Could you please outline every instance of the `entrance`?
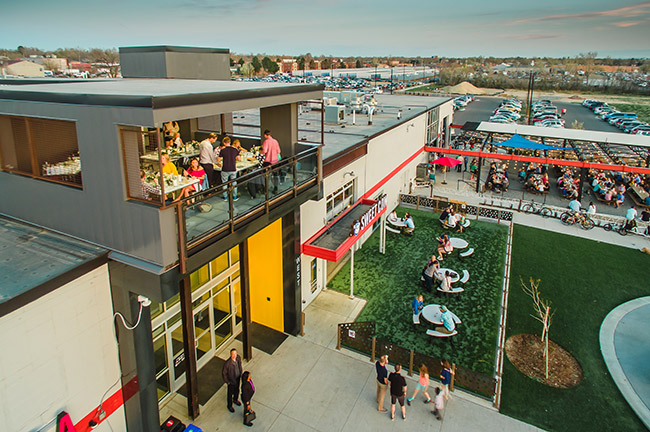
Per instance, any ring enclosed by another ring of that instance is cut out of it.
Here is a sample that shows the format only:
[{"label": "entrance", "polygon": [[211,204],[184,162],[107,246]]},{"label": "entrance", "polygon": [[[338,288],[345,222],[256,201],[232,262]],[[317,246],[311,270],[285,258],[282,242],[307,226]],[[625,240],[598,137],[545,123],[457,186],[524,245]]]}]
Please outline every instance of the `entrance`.
[{"label": "entrance", "polygon": [[[237,246],[190,275],[192,294],[193,321],[195,338],[194,343],[197,361],[197,371],[213,358],[218,349],[241,332],[241,301],[239,260],[238,247]],[[185,384],[185,363],[179,295],[178,294],[163,304],[152,303],[152,320],[154,352],[159,403]]]}]

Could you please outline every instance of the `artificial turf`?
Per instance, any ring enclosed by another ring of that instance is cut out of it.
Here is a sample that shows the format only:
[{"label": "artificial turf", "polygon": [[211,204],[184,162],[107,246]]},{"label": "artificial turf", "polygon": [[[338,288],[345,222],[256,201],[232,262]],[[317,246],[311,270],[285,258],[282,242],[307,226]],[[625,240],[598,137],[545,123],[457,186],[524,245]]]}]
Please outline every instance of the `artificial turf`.
[{"label": "artificial turf", "polygon": [[517,225],[514,230],[511,269],[511,276],[507,325],[507,336],[523,333],[541,334],[541,324],[532,318],[532,300],[522,292],[520,278],[527,282],[529,278],[541,279],[540,290],[544,299],[550,300],[555,313],[550,330],[550,339],[567,349],[580,363],[584,376],[582,383],[571,389],[557,389],[546,386],[523,375],[506,358],[504,366],[501,412],[548,430],[561,431],[571,430],[578,431],[606,430],[627,431],[647,430],[628,405],[611,378],[601,354],[599,340],[600,325],[609,312],[622,303],[650,293],[647,271],[650,265],[650,257],[636,250]]},{"label": "artificial turf", "polygon": [[[363,248],[355,252],[354,267],[354,294],[369,300],[356,321],[376,321],[376,338],[425,355],[446,359],[475,371],[493,376],[500,302],[503,280],[508,226],[494,223],[471,220],[471,226],[463,233],[450,233],[451,237],[464,238],[475,251],[474,255],[461,262],[456,250],[442,262],[442,266],[461,273],[464,268],[470,272],[470,281],[464,286],[465,292],[458,294],[449,294],[444,298],[425,292],[420,281],[422,269],[435,252],[437,245],[436,238],[444,231],[439,222],[439,215],[428,211],[398,208],[399,216],[408,211],[413,215],[416,227],[414,237],[388,232],[386,243],[386,255],[379,253],[379,233],[378,229],[364,244]],[[454,348],[446,340],[426,335],[426,330],[431,327],[423,320],[419,327],[412,324],[411,302],[416,294],[423,294],[425,305],[431,303],[444,304],[462,320],[458,335],[454,337]],[[327,286],[332,289],[347,293],[350,288],[350,266],[349,261]]]}]

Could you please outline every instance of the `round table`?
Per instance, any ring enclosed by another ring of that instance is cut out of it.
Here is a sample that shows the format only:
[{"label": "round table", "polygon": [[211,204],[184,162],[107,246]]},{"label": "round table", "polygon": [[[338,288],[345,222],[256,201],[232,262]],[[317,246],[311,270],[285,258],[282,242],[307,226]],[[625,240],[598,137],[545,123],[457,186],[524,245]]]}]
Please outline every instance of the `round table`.
[{"label": "round table", "polygon": [[[442,325],[440,305],[436,304],[431,304],[424,307],[421,312],[421,316],[428,321],[434,324]],[[460,325],[461,321],[453,312],[449,311],[454,322],[455,323]]]},{"label": "round table", "polygon": [[451,269],[447,268],[441,268],[436,271],[444,275],[445,273],[445,271],[450,271],[450,279],[452,283],[458,282],[460,278],[460,276],[458,273]]},{"label": "round table", "polygon": [[454,237],[449,238],[451,245],[454,249],[463,249],[467,247],[469,245],[467,241],[463,239]]}]

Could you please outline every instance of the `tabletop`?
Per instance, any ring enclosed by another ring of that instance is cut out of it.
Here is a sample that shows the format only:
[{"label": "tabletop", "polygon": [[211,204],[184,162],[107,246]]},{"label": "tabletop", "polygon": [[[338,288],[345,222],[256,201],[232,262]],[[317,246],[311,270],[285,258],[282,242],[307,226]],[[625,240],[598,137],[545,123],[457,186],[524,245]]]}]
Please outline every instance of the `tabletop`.
[{"label": "tabletop", "polygon": [[[236,171],[239,172],[247,169],[256,167],[259,165],[259,161],[256,159],[252,161],[248,159],[244,159],[236,162]],[[215,167],[215,171],[219,171],[220,173],[222,166],[222,164],[217,164]]]},{"label": "tabletop", "polygon": [[388,218],[386,220],[392,225],[398,227],[404,227],[405,225],[405,220],[404,222],[401,218],[395,219],[397,220],[392,220]]},{"label": "tabletop", "polygon": [[463,239],[454,237],[452,237],[449,239],[453,248],[458,249],[463,249],[467,247],[469,245],[467,241]]},{"label": "tabletop", "polygon": [[635,185],[630,188],[637,194],[637,196],[643,200],[649,195],[644,189],[640,187]]},{"label": "tabletop", "polygon": [[[425,318],[428,321],[434,324],[441,325],[442,323],[441,316],[440,305],[436,304],[431,304],[424,307],[421,312],[421,316]],[[449,311],[454,322],[455,323],[460,325],[461,321],[453,312]]]},{"label": "tabletop", "polygon": [[165,185],[164,190],[165,194],[173,193],[186,187],[194,185],[200,183],[202,179],[194,177],[187,178],[182,176],[177,176],[177,184]]},{"label": "tabletop", "polygon": [[[169,156],[171,162],[185,158],[190,158],[199,156],[200,152],[196,151],[194,152],[171,153]],[[150,162],[158,162],[159,158],[157,152],[151,152],[141,155],[139,159]]]}]

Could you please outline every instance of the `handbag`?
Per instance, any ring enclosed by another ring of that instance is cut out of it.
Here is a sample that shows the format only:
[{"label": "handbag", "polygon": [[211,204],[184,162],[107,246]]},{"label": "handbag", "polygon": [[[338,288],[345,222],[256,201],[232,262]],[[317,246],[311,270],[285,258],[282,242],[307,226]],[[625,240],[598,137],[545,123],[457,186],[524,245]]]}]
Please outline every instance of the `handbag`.
[{"label": "handbag", "polygon": [[249,423],[256,419],[256,414],[253,410],[249,410],[245,415],[245,423]]}]

